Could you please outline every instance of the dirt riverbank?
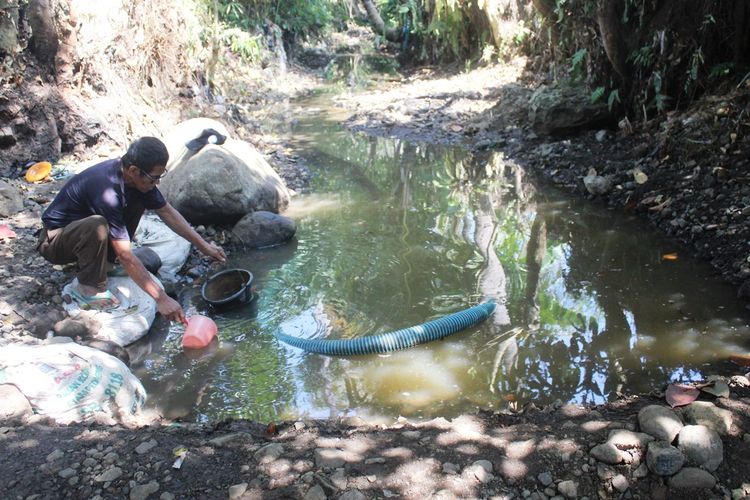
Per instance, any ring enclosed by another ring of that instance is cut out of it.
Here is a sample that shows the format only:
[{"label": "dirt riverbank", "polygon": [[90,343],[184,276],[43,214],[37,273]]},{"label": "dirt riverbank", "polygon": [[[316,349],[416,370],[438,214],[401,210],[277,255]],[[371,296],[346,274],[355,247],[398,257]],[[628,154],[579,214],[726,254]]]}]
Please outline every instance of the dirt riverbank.
[{"label": "dirt riverbank", "polygon": [[[396,422],[384,428],[357,421],[261,422],[236,421],[202,425],[166,422],[141,428],[91,425],[58,426],[36,417],[22,425],[7,423],[1,428],[0,485],[10,498],[408,498],[684,498],[741,498],[750,492],[750,385],[739,366],[726,396],[715,398],[705,393],[701,398],[712,417],[698,420],[686,412],[679,412],[685,423],[698,422],[721,431],[721,462],[706,475],[692,470],[699,459],[691,458],[683,467],[693,475],[656,474],[649,466],[644,436],[620,438],[611,457],[592,450],[607,441],[612,430],[645,431],[637,413],[650,404],[666,406],[660,394],[633,396],[597,408],[556,405],[543,408],[527,407],[518,413],[466,415],[449,422],[441,419],[422,423]],[[508,159],[533,169],[563,188],[615,209],[641,214],[660,229],[685,242],[742,290],[749,276],[750,193],[746,183],[748,143],[742,116],[749,99],[744,89],[721,99],[709,99],[685,115],[675,115],[633,131],[618,129],[586,132],[562,140],[540,136],[526,124],[526,103],[532,90],[519,82],[521,65],[448,75],[423,71],[388,89],[339,97],[338,103],[356,112],[347,124],[360,131],[426,141],[466,145],[478,154],[501,149]],[[3,179],[24,191],[24,211],[0,222],[9,225],[18,235],[1,243],[0,276],[7,285],[0,293],[3,341],[36,343],[62,315],[58,290],[73,276],[70,268],[52,268],[33,252],[40,213],[61,183],[27,185],[16,177]],[[297,191],[306,190],[305,175],[278,137],[257,133],[250,138]],[[612,188],[602,195],[591,195],[582,181],[592,167],[608,178]],[[176,449],[188,450],[179,469],[173,467]],[[261,119],[251,115],[244,131],[258,130]],[[632,174],[637,166],[649,179],[639,184]],[[191,267],[206,264],[194,258]]]}]

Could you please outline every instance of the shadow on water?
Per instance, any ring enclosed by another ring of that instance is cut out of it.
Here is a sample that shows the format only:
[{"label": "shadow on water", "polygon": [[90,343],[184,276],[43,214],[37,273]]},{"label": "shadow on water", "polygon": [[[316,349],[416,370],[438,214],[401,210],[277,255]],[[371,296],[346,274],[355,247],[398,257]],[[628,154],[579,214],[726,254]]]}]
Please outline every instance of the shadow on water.
[{"label": "shadow on water", "polygon": [[[728,285],[717,279],[706,264],[690,259],[687,252],[646,229],[636,220],[568,199],[553,189],[535,184],[524,170],[498,153],[476,158],[456,149],[355,135],[325,122],[325,114],[312,114],[300,121],[292,139],[298,151],[316,171],[314,195],[296,198],[287,213],[298,225],[297,240],[290,245],[233,255],[229,266],[246,268],[254,274],[257,298],[249,307],[228,311],[210,311],[195,292],[182,299],[189,309],[212,315],[218,324],[222,347],[197,359],[186,358],[179,344],[181,329],[161,327],[131,349],[144,351],[136,368],[155,405],[168,415],[183,415],[199,420],[241,416],[262,421],[309,416],[320,418],[354,414],[373,420],[404,415],[415,417],[449,416],[481,409],[516,408],[529,401],[544,405],[555,400],[600,403],[624,393],[648,392],[670,381],[697,379],[711,373],[728,373],[727,354],[748,349],[748,315]],[[307,354],[274,340],[274,331],[310,338],[354,338],[413,326],[489,299],[499,304],[491,320],[440,341],[392,354],[337,358]]]}]

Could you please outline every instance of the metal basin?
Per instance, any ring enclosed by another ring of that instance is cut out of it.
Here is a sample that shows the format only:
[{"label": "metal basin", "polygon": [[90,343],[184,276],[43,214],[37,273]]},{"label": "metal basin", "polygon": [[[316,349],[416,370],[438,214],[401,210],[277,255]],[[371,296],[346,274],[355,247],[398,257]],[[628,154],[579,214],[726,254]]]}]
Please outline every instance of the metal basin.
[{"label": "metal basin", "polygon": [[204,300],[214,306],[227,306],[245,304],[253,300],[254,296],[251,287],[253,276],[249,271],[242,269],[227,269],[219,272],[211,276],[203,285],[201,289],[201,295]]}]

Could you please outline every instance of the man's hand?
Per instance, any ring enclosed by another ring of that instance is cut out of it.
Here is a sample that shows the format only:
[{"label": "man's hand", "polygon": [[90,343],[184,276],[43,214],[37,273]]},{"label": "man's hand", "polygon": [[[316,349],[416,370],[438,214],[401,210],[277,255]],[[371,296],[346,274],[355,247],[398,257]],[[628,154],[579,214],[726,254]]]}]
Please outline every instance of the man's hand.
[{"label": "man's hand", "polygon": [[168,203],[163,207],[154,211],[159,215],[169,228],[180,236],[184,238],[192,244],[203,254],[223,264],[226,262],[226,256],[224,250],[219,246],[212,242],[208,242],[201,237],[188,223],[178,211]]},{"label": "man's hand", "polygon": [[212,242],[207,242],[205,247],[201,250],[203,254],[223,264],[226,263],[226,255],[222,247]]},{"label": "man's hand", "polygon": [[182,308],[179,303],[164,293],[157,301],[157,308],[159,312],[169,320],[184,323],[185,321],[185,316]]}]

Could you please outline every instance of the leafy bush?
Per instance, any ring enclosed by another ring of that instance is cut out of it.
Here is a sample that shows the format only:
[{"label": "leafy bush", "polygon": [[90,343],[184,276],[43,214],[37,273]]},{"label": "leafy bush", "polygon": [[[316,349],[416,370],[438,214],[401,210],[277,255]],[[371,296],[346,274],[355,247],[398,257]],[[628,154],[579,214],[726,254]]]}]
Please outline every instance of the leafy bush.
[{"label": "leafy bush", "polygon": [[220,20],[230,26],[243,29],[249,31],[262,28],[267,20],[277,25],[292,39],[303,39],[314,38],[325,33],[344,13],[339,2],[331,0],[214,0],[202,0],[209,8],[213,8],[214,3],[218,5]]},{"label": "leafy bush", "polygon": [[746,35],[750,22],[750,5],[737,0],[714,2],[707,0],[680,2],[664,0],[535,0],[534,4],[542,21],[530,47],[533,54],[542,55],[553,77],[561,77],[559,68],[567,66],[570,77],[584,80],[593,90],[592,98],[600,99],[608,92],[610,107],[622,99],[625,111],[646,118],[673,108],[686,105],[713,86],[720,85],[728,79],[738,79],[745,73],[750,60],[750,38]]}]

